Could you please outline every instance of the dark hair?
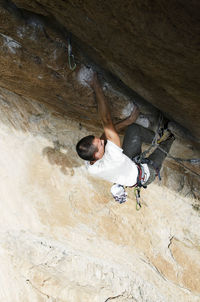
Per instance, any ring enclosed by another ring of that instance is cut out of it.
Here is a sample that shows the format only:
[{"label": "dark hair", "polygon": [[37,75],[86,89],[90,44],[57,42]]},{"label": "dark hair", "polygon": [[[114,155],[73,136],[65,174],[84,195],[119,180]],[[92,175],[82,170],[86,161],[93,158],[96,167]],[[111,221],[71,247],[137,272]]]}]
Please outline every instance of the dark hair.
[{"label": "dark hair", "polygon": [[96,146],[92,144],[95,137],[92,135],[90,135],[83,138],[78,142],[76,146],[76,150],[78,154],[81,158],[85,160],[92,161],[94,160],[94,154],[97,150]]}]

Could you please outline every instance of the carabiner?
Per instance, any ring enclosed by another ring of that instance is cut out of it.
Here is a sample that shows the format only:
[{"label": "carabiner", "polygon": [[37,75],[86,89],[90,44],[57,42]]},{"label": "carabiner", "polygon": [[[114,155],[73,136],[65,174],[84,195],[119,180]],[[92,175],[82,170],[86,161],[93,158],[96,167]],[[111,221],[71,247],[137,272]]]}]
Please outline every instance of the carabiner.
[{"label": "carabiner", "polygon": [[136,199],[136,210],[139,211],[142,206],[141,207],[140,198],[140,188],[139,187],[135,187],[134,190],[135,195]]},{"label": "carabiner", "polygon": [[74,71],[77,65],[76,66],[74,55],[72,53],[72,48],[70,38],[68,38],[68,62],[70,70]]}]

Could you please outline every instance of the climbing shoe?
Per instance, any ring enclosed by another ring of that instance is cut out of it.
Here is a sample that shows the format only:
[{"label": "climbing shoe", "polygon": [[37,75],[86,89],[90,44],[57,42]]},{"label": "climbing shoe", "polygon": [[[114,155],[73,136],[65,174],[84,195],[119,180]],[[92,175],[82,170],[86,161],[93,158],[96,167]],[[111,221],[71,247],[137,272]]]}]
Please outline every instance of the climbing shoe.
[{"label": "climbing shoe", "polygon": [[159,138],[157,140],[157,144],[159,144],[164,141],[168,140],[169,138],[173,138],[175,139],[174,135],[172,133],[168,128],[164,129],[165,128],[161,128],[159,131]]}]

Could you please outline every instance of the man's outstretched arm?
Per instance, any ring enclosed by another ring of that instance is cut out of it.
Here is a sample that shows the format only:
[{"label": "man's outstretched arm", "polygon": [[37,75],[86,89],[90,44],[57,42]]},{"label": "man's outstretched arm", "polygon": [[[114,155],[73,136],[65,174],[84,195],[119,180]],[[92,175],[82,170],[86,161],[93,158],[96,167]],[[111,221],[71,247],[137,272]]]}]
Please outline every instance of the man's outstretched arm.
[{"label": "man's outstretched arm", "polygon": [[96,73],[95,73],[91,82],[90,81],[90,86],[93,88],[95,93],[98,106],[98,111],[102,122],[105,135],[105,138],[111,141],[117,145],[118,146],[120,146],[120,139],[116,129],[112,121],[112,120],[109,107],[108,102],[104,95],[102,88],[98,80]]},{"label": "man's outstretched arm", "polygon": [[120,146],[120,139],[118,133],[129,125],[133,123],[137,120],[138,117],[140,112],[137,106],[135,104],[134,108],[129,117],[119,122],[114,125],[112,121],[112,120],[109,107],[107,100],[104,95],[102,88],[98,80],[96,73],[95,73],[92,80],[89,84],[94,89],[98,105],[98,110],[103,124],[104,132],[101,136],[102,139],[108,139],[113,142],[117,145]]}]

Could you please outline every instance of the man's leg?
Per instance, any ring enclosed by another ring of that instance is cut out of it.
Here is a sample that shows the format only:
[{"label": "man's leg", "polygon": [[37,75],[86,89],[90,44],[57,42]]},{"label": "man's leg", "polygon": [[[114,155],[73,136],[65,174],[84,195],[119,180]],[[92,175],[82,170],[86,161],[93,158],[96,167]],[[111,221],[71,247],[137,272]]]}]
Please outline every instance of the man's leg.
[{"label": "man's leg", "polygon": [[148,129],[143,127],[136,124],[133,124],[129,125],[125,133],[125,134],[122,147],[123,151],[123,153],[132,159],[133,158],[141,153],[141,147],[143,142],[146,143],[150,144],[152,141],[154,137],[154,132]]},{"label": "man's leg", "polygon": [[149,159],[153,161],[154,165],[154,168],[160,171],[162,164],[167,155],[166,152],[168,153],[174,140],[174,136],[171,137],[165,141],[161,142],[159,145],[159,147],[163,149],[165,152],[162,152],[158,147],[149,157]]}]

